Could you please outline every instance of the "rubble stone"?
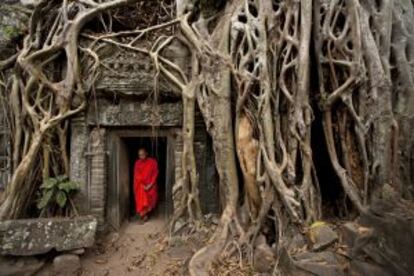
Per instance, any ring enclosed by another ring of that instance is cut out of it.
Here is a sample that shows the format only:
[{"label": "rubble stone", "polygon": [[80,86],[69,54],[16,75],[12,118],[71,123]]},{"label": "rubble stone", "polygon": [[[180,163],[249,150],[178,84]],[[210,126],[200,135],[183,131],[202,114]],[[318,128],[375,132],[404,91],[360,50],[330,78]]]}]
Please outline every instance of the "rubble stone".
[{"label": "rubble stone", "polygon": [[393,275],[413,275],[414,267],[414,202],[398,199],[378,200],[373,202],[367,212],[362,213],[357,223],[364,229],[368,229],[357,238],[353,247],[353,258],[362,259],[366,254],[378,265],[384,268],[388,272]]},{"label": "rubble stone", "polygon": [[319,225],[312,226],[309,231],[308,234],[310,240],[312,244],[312,250],[317,251],[325,249],[337,241],[338,241],[338,236],[336,232],[332,230],[332,229],[329,225],[325,224],[317,224]]},{"label": "rubble stone", "polygon": [[56,274],[57,275],[66,276],[70,276],[75,275],[80,271],[81,267],[80,259],[78,255],[72,254],[64,254],[58,256],[54,258],[53,263],[53,269]]},{"label": "rubble stone", "polygon": [[44,266],[45,262],[34,257],[0,257],[0,276],[28,276],[33,275],[37,272]]},{"label": "rubble stone", "polygon": [[91,216],[84,216],[71,219],[71,218],[28,219],[0,221],[0,255],[5,255],[26,256],[46,253],[53,249],[60,251],[67,251],[81,248],[90,247],[94,244],[97,222],[95,218]]},{"label": "rubble stone", "polygon": [[273,251],[269,245],[264,240],[258,244],[255,250],[254,257],[254,269],[258,272],[263,273],[267,273],[271,272],[271,270],[274,264],[275,256]]},{"label": "rubble stone", "polygon": [[302,269],[315,275],[322,276],[340,276],[345,275],[343,268],[337,257],[334,253],[325,251],[326,252],[306,252],[298,254],[294,256],[294,264],[298,267]]},{"label": "rubble stone", "polygon": [[358,227],[358,226],[356,223],[352,222],[348,222],[344,224],[343,224],[340,229],[341,237],[341,242],[349,247],[351,247],[353,246],[355,241],[359,234]]},{"label": "rubble stone", "polygon": [[306,241],[305,237],[301,234],[296,234],[292,239],[289,244],[288,248],[291,250],[296,250],[302,248],[306,246]]},{"label": "rubble stone", "polygon": [[388,273],[383,267],[365,262],[357,260],[352,260],[350,266],[350,270],[354,276],[363,276],[367,275],[384,276],[390,276],[393,274]]}]

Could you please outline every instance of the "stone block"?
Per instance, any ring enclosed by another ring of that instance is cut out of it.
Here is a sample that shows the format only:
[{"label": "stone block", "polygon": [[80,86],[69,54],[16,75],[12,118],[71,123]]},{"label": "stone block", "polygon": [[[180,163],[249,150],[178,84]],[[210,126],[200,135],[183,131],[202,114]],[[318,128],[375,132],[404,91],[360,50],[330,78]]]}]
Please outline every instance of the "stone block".
[{"label": "stone block", "polygon": [[325,276],[338,276],[345,275],[344,269],[339,260],[337,255],[332,252],[325,251],[323,252],[305,252],[297,254],[293,258],[295,259],[294,264],[298,267],[308,272],[312,273],[312,275]]},{"label": "stone block", "polygon": [[34,257],[0,257],[0,276],[28,276],[33,275],[39,271],[45,264],[44,260],[40,260]]},{"label": "stone block", "polygon": [[317,251],[322,250],[328,247],[337,241],[338,241],[338,236],[337,234],[328,224],[324,223],[316,223],[310,227],[308,234],[309,239],[312,244],[312,250]]},{"label": "stone block", "polygon": [[56,218],[34,219],[27,219],[0,221],[0,255],[5,255],[26,256],[46,253],[53,249],[60,251],[66,251],[89,247],[93,245],[95,241],[95,237],[97,222],[95,218],[91,216],[84,216],[75,218]]},{"label": "stone block", "polygon": [[256,249],[255,248],[254,261],[254,268],[257,272],[264,273],[270,273],[272,270],[274,264],[275,256],[274,252],[273,251],[266,243],[261,243],[263,244],[258,245]]},{"label": "stone block", "polygon": [[371,275],[380,276],[391,276],[392,274],[386,271],[383,267],[366,262],[357,260],[352,260],[350,266],[350,270],[352,274],[352,275],[359,276]]},{"label": "stone block", "polygon": [[58,256],[54,258],[53,263],[53,270],[55,273],[55,275],[68,276],[76,275],[80,272],[81,268],[81,265],[79,256],[74,254],[64,254]]},{"label": "stone block", "polygon": [[349,247],[351,247],[353,246],[355,241],[359,235],[360,234],[358,229],[359,225],[353,222],[347,222],[340,227],[341,241],[341,242]]}]

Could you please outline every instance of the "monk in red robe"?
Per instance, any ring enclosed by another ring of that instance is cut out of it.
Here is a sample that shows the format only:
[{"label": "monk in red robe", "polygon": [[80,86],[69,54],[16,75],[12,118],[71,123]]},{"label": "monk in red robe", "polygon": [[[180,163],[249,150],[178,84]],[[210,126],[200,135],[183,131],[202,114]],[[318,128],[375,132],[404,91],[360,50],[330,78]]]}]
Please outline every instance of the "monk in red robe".
[{"label": "monk in red robe", "polygon": [[134,171],[134,184],[135,204],[137,213],[143,221],[146,221],[148,217],[148,213],[155,208],[158,198],[157,180],[158,174],[158,166],[157,162],[154,158],[148,157],[148,154],[145,148],[139,148],[138,155],[139,159],[135,162]]}]

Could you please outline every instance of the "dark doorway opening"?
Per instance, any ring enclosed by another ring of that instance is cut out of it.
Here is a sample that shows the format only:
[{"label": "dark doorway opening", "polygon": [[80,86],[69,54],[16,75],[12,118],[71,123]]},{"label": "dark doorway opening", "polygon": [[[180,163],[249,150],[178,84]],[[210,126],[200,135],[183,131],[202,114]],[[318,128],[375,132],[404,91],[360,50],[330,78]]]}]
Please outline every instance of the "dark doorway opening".
[{"label": "dark doorway opening", "polygon": [[[319,78],[317,70],[310,70],[310,87],[312,91],[311,103],[314,117],[311,127],[311,139],[312,157],[318,179],[322,203],[322,214],[324,219],[336,218],[345,216],[350,206],[348,200],[333,166],[330,157],[326,143],[323,122],[323,112],[318,102],[321,101],[321,94],[317,91],[321,91],[321,87],[323,84],[319,82]],[[311,44],[311,65],[317,65],[318,56],[314,48],[315,44]],[[334,111],[338,107],[332,107]]]},{"label": "dark doorway opening", "polygon": [[326,144],[325,136],[322,121],[322,113],[316,106],[314,109],[315,118],[311,128],[312,134],[311,145],[312,147],[313,159],[320,187],[322,202],[322,207],[323,217],[326,219],[336,217],[345,217],[352,207],[351,207],[350,203],[345,194],[339,179],[333,167]]},{"label": "dark doorway opening", "polygon": [[134,182],[134,166],[135,162],[138,158],[138,151],[140,148],[144,148],[148,151],[149,157],[155,158],[158,163],[159,174],[157,183],[158,187],[158,202],[156,208],[150,214],[150,218],[166,216],[167,210],[167,195],[166,191],[167,183],[166,175],[167,159],[167,137],[127,137],[122,139],[127,148],[128,154],[128,159],[129,163],[124,165],[129,166],[129,201],[125,204],[128,204],[127,212],[128,218],[132,218],[136,213],[135,209],[134,188],[133,184]]}]

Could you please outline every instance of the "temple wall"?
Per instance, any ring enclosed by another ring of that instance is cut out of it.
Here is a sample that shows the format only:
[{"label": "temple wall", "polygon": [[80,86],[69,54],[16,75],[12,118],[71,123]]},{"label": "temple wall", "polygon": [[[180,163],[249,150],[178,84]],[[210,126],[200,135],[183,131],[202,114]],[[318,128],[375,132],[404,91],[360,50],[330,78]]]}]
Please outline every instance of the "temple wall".
[{"label": "temple wall", "polygon": [[[122,98],[114,102],[106,98],[102,97],[97,99],[95,104],[91,102],[87,111],[76,118],[71,119],[71,146],[70,154],[71,166],[70,177],[81,184],[81,191],[76,200],[79,211],[83,214],[93,214],[98,220],[98,229],[104,229],[114,203],[113,194],[117,192],[113,185],[113,178],[109,175],[113,170],[111,160],[113,151],[118,149],[112,145],[114,137],[127,133],[130,137],[152,135],[160,135],[168,137],[170,152],[168,161],[172,167],[172,183],[181,174],[180,159],[182,152],[181,130],[182,122],[182,107],[181,102],[167,102],[156,105],[135,99]],[[197,113],[194,145],[198,172],[202,208],[205,213],[218,212],[218,179],[215,169],[212,146],[200,114]],[[166,194],[172,200],[172,191]]]}]

